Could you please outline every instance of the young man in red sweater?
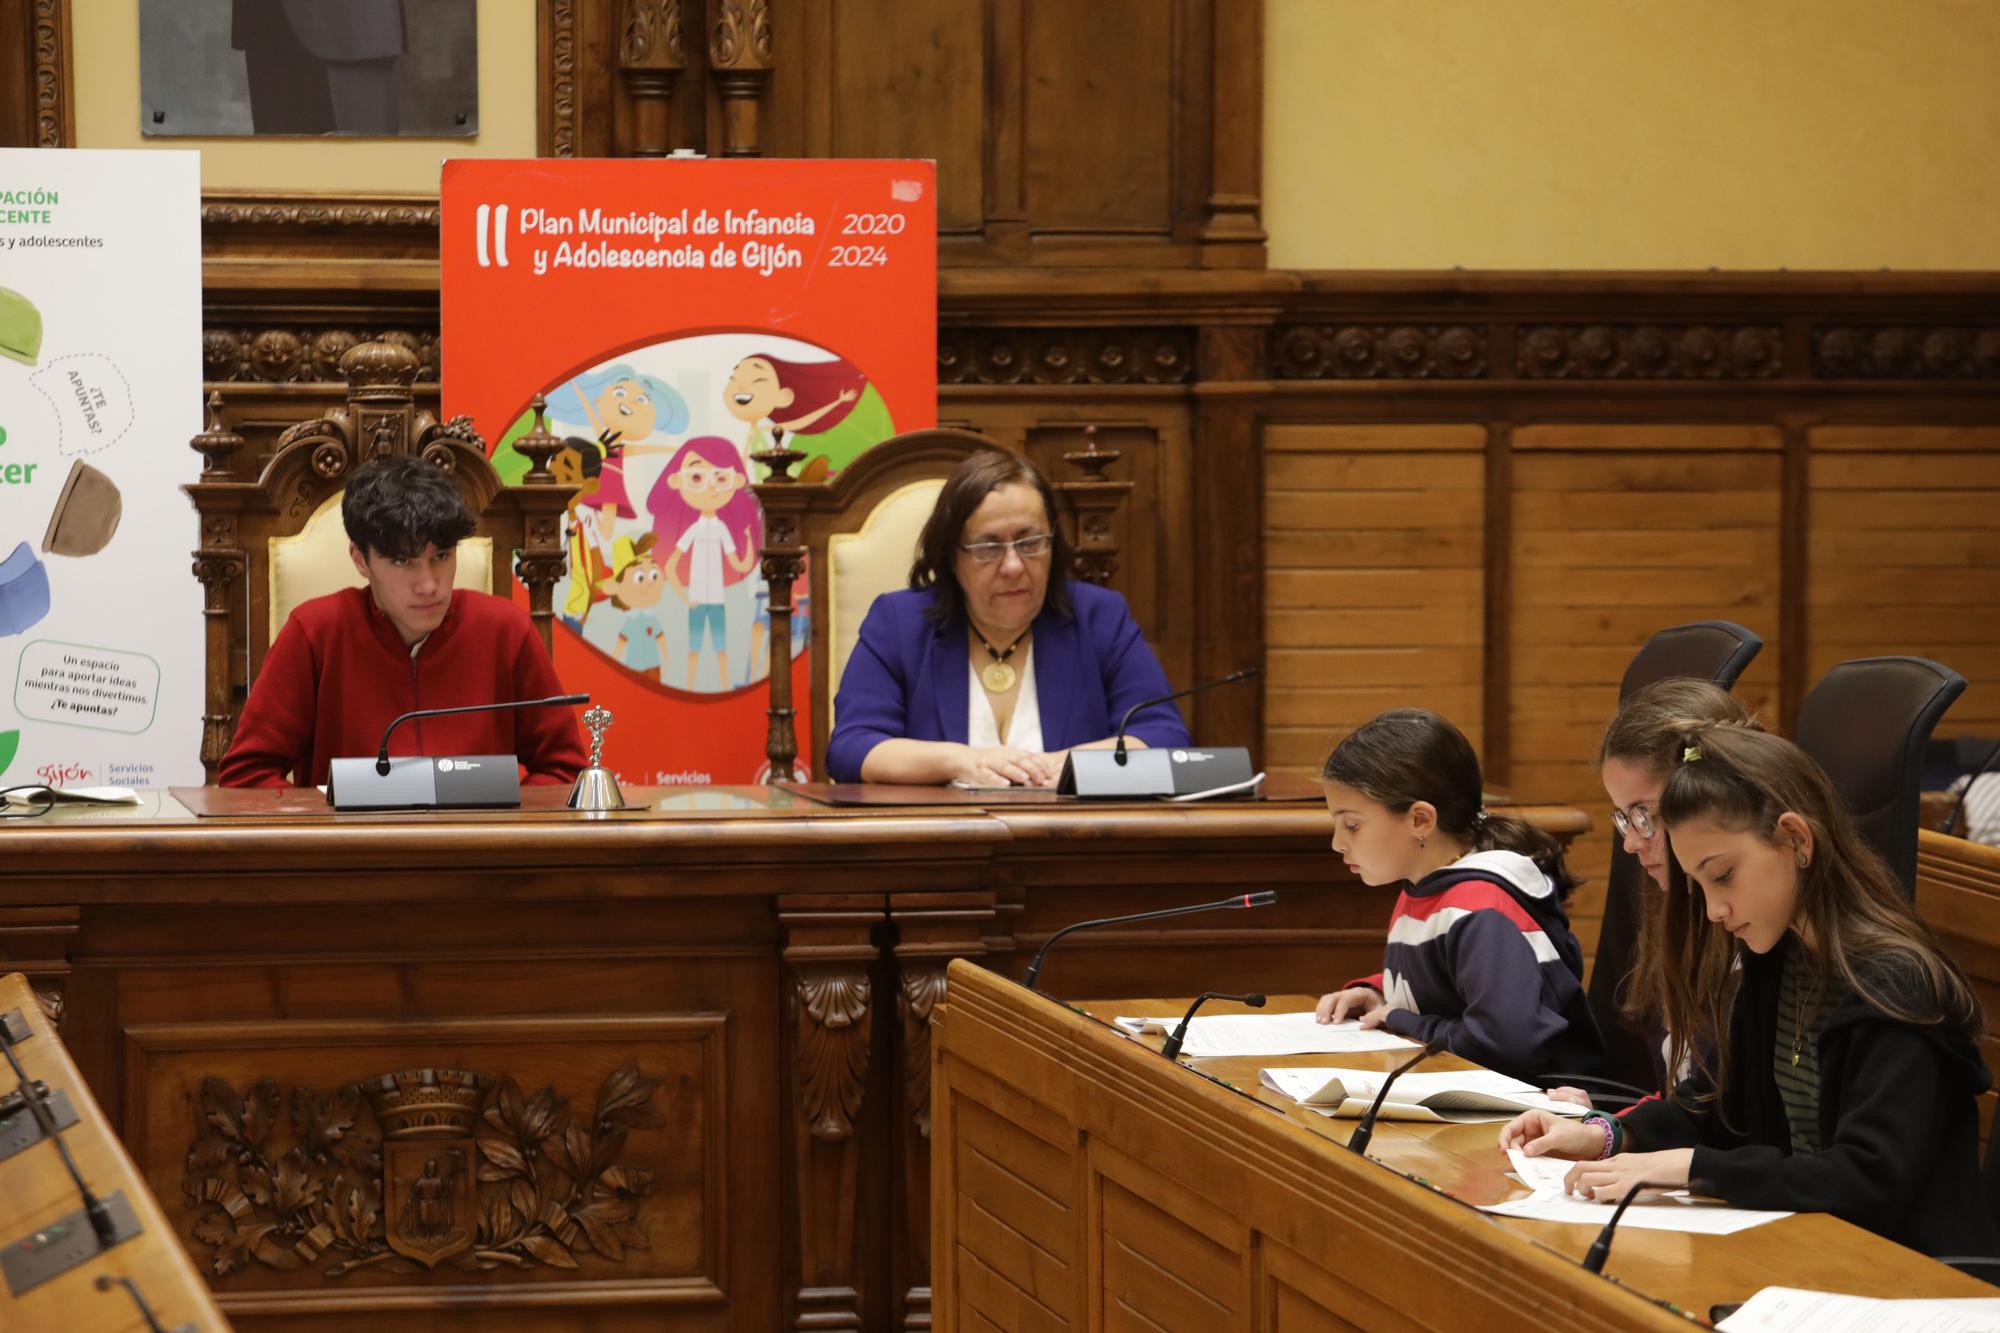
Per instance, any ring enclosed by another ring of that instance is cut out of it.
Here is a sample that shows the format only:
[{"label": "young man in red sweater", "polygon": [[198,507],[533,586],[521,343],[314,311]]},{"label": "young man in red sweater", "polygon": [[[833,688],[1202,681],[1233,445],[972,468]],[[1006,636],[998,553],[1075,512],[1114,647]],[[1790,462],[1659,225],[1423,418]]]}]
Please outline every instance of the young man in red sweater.
[{"label": "young man in red sweater", "polygon": [[[564,692],[550,656],[523,611],[502,597],[453,588],[458,544],[475,530],[474,519],[448,476],[417,457],[392,455],[366,463],[350,479],[341,506],[353,561],[368,585],[309,600],[294,610],[266,655],[218,774],[223,787],[323,786],[332,758],[374,755],[389,722],[406,711],[539,698]],[[578,725],[570,709],[552,707],[418,719],[397,729],[389,748],[395,755],[516,754],[528,783],[570,783],[586,762]]]}]

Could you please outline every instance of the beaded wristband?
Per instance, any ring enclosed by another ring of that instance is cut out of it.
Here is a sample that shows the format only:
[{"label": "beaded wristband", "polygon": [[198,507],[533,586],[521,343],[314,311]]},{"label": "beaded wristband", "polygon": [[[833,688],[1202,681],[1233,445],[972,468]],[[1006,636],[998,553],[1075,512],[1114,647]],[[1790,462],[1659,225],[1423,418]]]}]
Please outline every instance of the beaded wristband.
[{"label": "beaded wristband", "polygon": [[1614,1155],[1617,1138],[1616,1128],[1610,1118],[1598,1113],[1590,1113],[1583,1118],[1583,1124],[1597,1123],[1604,1133],[1604,1145],[1596,1160],[1604,1160]]}]

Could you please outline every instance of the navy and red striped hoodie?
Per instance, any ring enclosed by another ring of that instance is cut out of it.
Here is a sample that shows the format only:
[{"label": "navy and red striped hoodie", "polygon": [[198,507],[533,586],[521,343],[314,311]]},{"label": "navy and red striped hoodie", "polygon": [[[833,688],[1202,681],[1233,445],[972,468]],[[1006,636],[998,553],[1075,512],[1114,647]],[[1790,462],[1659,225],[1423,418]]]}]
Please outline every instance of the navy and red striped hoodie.
[{"label": "navy and red striped hoodie", "polygon": [[1498,1072],[1531,1081],[1543,1073],[1596,1074],[1603,1067],[1602,1041],[1589,1012],[1582,983],[1582,952],[1553,883],[1531,859],[1514,851],[1474,852],[1430,874],[1399,895],[1391,918],[1383,972],[1347,983],[1375,987],[1393,1007],[1383,1026],[1388,1031],[1418,1041],[1438,1040],[1451,1053]]}]

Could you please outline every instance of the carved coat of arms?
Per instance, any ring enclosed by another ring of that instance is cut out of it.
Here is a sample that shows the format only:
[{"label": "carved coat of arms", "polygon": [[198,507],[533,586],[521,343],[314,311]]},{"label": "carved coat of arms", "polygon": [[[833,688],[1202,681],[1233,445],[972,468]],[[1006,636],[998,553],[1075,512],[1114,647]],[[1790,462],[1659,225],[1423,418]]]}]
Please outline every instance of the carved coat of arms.
[{"label": "carved coat of arms", "polygon": [[622,1262],[628,1249],[649,1248],[638,1206],[655,1188],[650,1172],[621,1161],[629,1132],[661,1128],[666,1119],[653,1101],[660,1082],[628,1065],[608,1075],[588,1116],[572,1111],[551,1087],[525,1097],[511,1078],[453,1069],[410,1069],[344,1085],[324,1098],[302,1086],[290,1090],[290,1147],[281,1147],[284,1100],[274,1079],[259,1080],[240,1095],[221,1078],[204,1080],[183,1188],[196,1240],[213,1248],[208,1270],[221,1277],[255,1262],[287,1272],[321,1265],[328,1278],[377,1264],[392,1270],[550,1266],[575,1269],[584,1253]]}]

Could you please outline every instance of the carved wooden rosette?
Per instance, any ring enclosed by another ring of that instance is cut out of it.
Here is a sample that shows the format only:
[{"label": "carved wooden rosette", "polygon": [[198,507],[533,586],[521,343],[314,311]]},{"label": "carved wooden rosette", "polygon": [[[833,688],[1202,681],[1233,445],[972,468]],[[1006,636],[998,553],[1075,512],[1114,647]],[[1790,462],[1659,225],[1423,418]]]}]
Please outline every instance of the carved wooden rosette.
[{"label": "carved wooden rosette", "polygon": [[[535,466],[520,485],[505,486],[487,459],[486,444],[466,417],[441,422],[416,406],[413,386],[424,362],[403,340],[354,344],[340,355],[340,369],[348,385],[346,402],[284,431],[255,481],[235,481],[229,467],[244,440],[223,426],[221,396],[211,395],[208,427],[189,442],[205,461],[200,480],[184,487],[199,515],[201,539],[192,570],[204,589],[206,682],[203,721],[202,759],[210,782],[231,738],[238,711],[267,647],[260,634],[269,601],[268,568],[261,557],[273,537],[293,535],[329,496],[341,490],[351,470],[374,457],[413,453],[451,476],[498,552],[518,552],[515,568],[529,592],[530,614],[545,646],[551,645],[554,590],[566,567],[560,520],[572,489],[555,480],[547,460],[561,446],[540,424],[520,444]],[[504,558],[495,560],[492,593],[507,595],[509,574]]]},{"label": "carved wooden rosette", "polygon": [[671,153],[671,101],[676,86],[687,65],[681,0],[625,0],[621,14],[618,65],[619,83],[625,95],[623,108],[628,125],[620,140],[627,156],[658,157]]},{"label": "carved wooden rosette", "polygon": [[996,920],[994,892],[983,890],[970,892],[905,893],[890,895],[889,913],[900,980],[897,997],[901,1100],[893,1133],[902,1189],[897,1215],[895,1326],[907,1333],[931,1328],[931,1112],[932,1020],[946,993],[946,967],[954,957],[978,958],[985,952],[984,937]]},{"label": "carved wooden rosette", "polygon": [[868,1075],[872,1022],[870,969],[878,954],[873,936],[884,918],[880,895],[781,896],[777,907],[786,938],[787,1020],[794,1090],[792,1138],[799,1252],[792,1324],[796,1330],[861,1329],[862,1291],[858,1238],[862,1136],[859,1132]]},{"label": "carved wooden rosette", "polygon": [[721,103],[723,119],[722,157],[761,155],[760,125],[762,104],[772,76],[772,38],[768,0],[715,0],[709,45],[710,73]]}]

